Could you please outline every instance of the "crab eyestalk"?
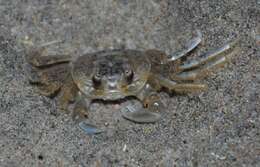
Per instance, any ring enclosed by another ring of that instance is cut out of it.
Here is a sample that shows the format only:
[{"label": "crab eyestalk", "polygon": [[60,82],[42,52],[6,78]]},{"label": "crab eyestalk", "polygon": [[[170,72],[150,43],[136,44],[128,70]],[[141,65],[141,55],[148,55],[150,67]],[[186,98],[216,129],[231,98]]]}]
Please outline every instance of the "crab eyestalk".
[{"label": "crab eyestalk", "polygon": [[92,76],[93,85],[96,89],[100,88],[102,85],[102,77],[100,73],[95,73],[93,77]]},{"label": "crab eyestalk", "polygon": [[125,79],[128,85],[129,84],[133,81],[134,74],[132,70],[131,69],[127,69],[124,73],[125,75]]}]

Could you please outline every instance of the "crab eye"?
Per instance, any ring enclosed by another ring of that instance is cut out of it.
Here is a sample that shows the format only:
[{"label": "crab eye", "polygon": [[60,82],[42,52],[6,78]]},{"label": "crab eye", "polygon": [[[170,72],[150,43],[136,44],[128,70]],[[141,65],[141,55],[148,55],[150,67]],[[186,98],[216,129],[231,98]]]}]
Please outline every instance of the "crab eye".
[{"label": "crab eye", "polygon": [[96,73],[93,77],[93,82],[95,86],[99,86],[101,83],[101,79],[102,77],[100,73]]},{"label": "crab eye", "polygon": [[123,66],[123,70],[126,76],[128,76],[132,75],[132,69],[130,65],[128,64],[124,64]]},{"label": "crab eye", "polygon": [[131,69],[127,69],[126,71],[125,69],[125,75],[128,76],[132,75],[132,70]]},{"label": "crab eye", "polygon": [[128,69],[124,71],[126,78],[126,79],[128,83],[132,82],[133,76],[133,71],[130,69]]}]

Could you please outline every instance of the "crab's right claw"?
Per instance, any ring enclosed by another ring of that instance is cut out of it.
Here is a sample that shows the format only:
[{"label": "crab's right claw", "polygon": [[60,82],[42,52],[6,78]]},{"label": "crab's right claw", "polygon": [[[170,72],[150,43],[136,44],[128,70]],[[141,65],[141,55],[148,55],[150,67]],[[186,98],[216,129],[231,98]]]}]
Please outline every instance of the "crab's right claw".
[{"label": "crab's right claw", "polygon": [[157,113],[148,111],[146,108],[137,108],[139,109],[132,107],[134,106],[127,106],[127,107],[121,110],[122,114],[122,116],[126,119],[127,119],[136,123],[154,123],[158,121],[161,117],[161,115]]},{"label": "crab's right claw", "polygon": [[88,135],[92,135],[99,134],[105,131],[101,129],[96,127],[95,125],[90,124],[83,121],[79,123],[79,127]]}]

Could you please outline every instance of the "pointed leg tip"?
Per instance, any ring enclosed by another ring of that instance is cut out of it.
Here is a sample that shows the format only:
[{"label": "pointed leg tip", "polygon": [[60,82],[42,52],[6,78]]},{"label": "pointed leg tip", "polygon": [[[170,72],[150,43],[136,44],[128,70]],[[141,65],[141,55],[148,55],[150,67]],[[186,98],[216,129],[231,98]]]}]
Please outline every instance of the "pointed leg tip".
[{"label": "pointed leg tip", "polygon": [[144,108],[138,109],[136,109],[132,110],[127,107],[126,110],[128,111],[123,111],[122,114],[123,118],[124,118],[133,122],[138,123],[154,123],[160,120],[161,116],[160,114],[153,112],[151,112]]},{"label": "pointed leg tip", "polygon": [[80,128],[81,129],[88,135],[92,135],[99,134],[104,132],[105,131],[99,128],[94,125],[87,123],[83,121],[78,124]]}]

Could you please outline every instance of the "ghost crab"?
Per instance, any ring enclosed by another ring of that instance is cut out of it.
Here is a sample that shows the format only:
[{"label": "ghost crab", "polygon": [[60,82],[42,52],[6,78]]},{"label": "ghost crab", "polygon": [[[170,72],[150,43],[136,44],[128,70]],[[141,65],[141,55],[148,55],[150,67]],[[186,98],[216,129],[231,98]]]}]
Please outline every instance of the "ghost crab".
[{"label": "ghost crab", "polygon": [[29,49],[26,56],[28,64],[27,68],[29,73],[29,78],[30,82],[37,85],[42,95],[49,96],[54,96],[58,95],[59,99],[59,105],[62,110],[67,110],[70,103],[74,103],[73,113],[75,118],[81,118],[87,116],[90,103],[93,99],[116,100],[131,96],[137,97],[142,102],[145,109],[134,110],[122,113],[123,117],[129,120],[140,123],[147,123],[156,122],[160,117],[159,112],[153,112],[163,107],[157,94],[163,87],[170,91],[183,92],[189,92],[205,90],[207,85],[194,82],[210,74],[215,69],[222,66],[227,62],[229,58],[225,53],[232,49],[233,44],[227,44],[217,49],[207,53],[200,59],[188,62],[182,61],[183,57],[192,51],[202,42],[202,34],[197,30],[197,35],[192,39],[187,44],[183,50],[170,55],[158,50],[149,50],[145,51],[131,50],[109,50],[86,54],[74,60],[68,55],[50,55],[46,54],[44,47],[36,49]]}]

